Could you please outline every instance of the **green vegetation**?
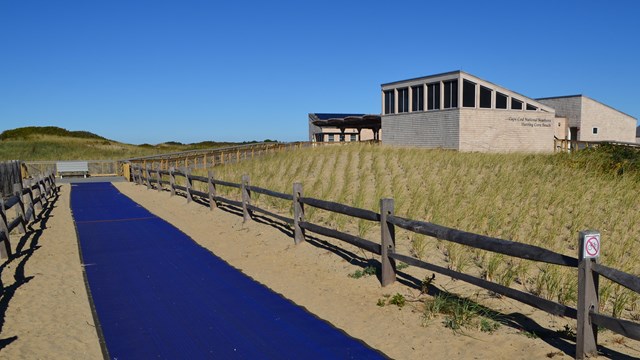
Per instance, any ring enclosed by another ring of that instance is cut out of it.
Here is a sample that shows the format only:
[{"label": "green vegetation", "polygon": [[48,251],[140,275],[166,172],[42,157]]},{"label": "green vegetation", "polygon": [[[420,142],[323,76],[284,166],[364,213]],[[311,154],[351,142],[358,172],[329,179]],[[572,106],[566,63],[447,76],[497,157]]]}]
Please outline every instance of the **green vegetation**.
[{"label": "green vegetation", "polygon": [[199,143],[187,144],[171,141],[155,145],[148,144],[134,145],[117,142],[86,131],[71,131],[56,127],[25,127],[5,131],[0,134],[0,160],[18,159],[26,161],[45,160],[71,160],[88,159],[92,160],[113,159],[122,159],[166,153],[200,149],[205,149],[232,146],[242,144],[256,143],[256,141],[237,143],[204,141]]},{"label": "green vegetation", "polygon": [[[640,234],[640,172],[637,168],[639,152],[613,146],[567,154],[495,154],[387,147],[362,144],[308,148],[273,154],[256,159],[215,168],[216,178],[239,183],[242,174],[249,174],[253,185],[290,194],[294,181],[303,183],[304,195],[378,211],[380,198],[389,197],[395,199],[395,213],[403,217],[432,222],[457,229],[540,246],[566,255],[577,256],[577,235],[580,230],[596,229],[601,231],[603,241],[601,263],[634,274],[640,274],[639,250],[636,244]],[[576,303],[577,282],[575,269],[512,258],[462,246],[396,229],[396,248],[399,252],[478,276],[572,306]],[[601,285],[601,310],[633,318],[640,317],[639,296],[602,278]],[[307,206],[305,215],[308,220],[377,241],[379,237],[379,226]],[[286,214],[291,212],[291,203],[254,193],[254,200],[258,205]],[[238,190],[221,187],[218,191],[225,196],[238,199]]]},{"label": "green vegetation", "polygon": [[357,270],[352,274],[347,275],[352,278],[358,279],[364,277],[375,275],[377,270],[374,266],[368,266],[361,270]]},{"label": "green vegetation", "polygon": [[435,318],[444,315],[443,323],[446,327],[456,331],[466,328],[475,328],[485,332],[492,332],[498,329],[500,324],[494,317],[490,311],[470,299],[457,297],[444,293],[436,295],[433,299],[424,302],[423,319],[423,324],[425,325]]}]

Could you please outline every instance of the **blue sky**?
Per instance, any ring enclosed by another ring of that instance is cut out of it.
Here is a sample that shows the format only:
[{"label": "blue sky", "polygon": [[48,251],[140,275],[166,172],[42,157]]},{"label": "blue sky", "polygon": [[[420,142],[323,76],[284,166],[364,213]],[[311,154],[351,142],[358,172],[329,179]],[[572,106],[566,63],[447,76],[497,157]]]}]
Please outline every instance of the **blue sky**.
[{"label": "blue sky", "polygon": [[283,141],[306,140],[308,112],[379,113],[381,83],[460,69],[530,97],[584,94],[640,119],[640,1],[439,1],[256,1],[152,0],[0,0],[0,130],[24,126],[58,126],[73,130],[87,130],[115,140],[132,143],[262,140],[268,138]]}]

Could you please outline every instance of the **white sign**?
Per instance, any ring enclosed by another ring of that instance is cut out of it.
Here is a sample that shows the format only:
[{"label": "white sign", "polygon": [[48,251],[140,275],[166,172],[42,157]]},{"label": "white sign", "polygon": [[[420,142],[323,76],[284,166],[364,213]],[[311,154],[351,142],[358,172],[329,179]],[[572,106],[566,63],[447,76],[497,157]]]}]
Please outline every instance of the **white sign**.
[{"label": "white sign", "polygon": [[583,250],[584,258],[598,258],[600,255],[600,233],[592,233],[590,234],[585,234],[584,241],[584,248]]}]

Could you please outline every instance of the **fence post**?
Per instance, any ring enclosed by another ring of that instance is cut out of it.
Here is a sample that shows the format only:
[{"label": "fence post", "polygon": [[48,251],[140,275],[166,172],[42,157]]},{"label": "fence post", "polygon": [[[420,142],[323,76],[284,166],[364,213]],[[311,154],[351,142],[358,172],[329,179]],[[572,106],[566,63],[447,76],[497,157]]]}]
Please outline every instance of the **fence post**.
[{"label": "fence post", "polygon": [[174,196],[175,194],[175,175],[174,173],[175,169],[172,165],[169,170],[170,184],[170,190],[171,196]]},{"label": "fence post", "polygon": [[22,188],[21,184],[14,184],[13,187],[14,192],[14,196],[18,196],[18,203],[14,206],[16,206],[16,214],[21,220],[19,224],[18,229],[19,233],[24,234],[26,233],[26,226],[25,228],[26,222],[24,204],[21,189]]},{"label": "fence post", "polygon": [[147,166],[144,168],[145,177],[146,181],[145,181],[147,189],[148,190],[151,188],[150,177],[149,165],[145,165]]},{"label": "fence post", "polygon": [[250,179],[249,175],[246,174],[242,176],[241,183],[242,200],[243,216],[243,222],[250,220],[250,212],[248,208],[248,204],[250,206],[251,198],[250,192],[248,188]]},{"label": "fence post", "polygon": [[42,178],[40,174],[37,178],[36,176],[35,189],[31,191],[33,191],[37,190],[38,191],[37,200],[38,201],[34,200],[35,203],[34,208],[34,218],[35,216],[35,211],[39,212],[38,213],[42,212],[43,208],[42,203],[42,190],[40,186],[40,182]]},{"label": "fence post", "polygon": [[161,165],[159,170],[158,168],[157,175],[157,188],[158,192],[162,192],[163,188],[162,183],[162,176],[160,170],[161,172]]},{"label": "fence post", "polygon": [[189,168],[187,166],[184,171],[186,183],[186,191],[187,203],[189,203],[193,200],[192,197],[191,193],[192,183],[191,179],[189,177],[191,172]]},{"label": "fence post", "polygon": [[0,259],[4,260],[9,258],[12,254],[10,242],[10,237],[4,204],[2,197],[0,195],[0,231],[5,234],[5,239],[1,239],[0,250]]},{"label": "fence post", "polygon": [[304,230],[300,226],[300,222],[304,222],[304,205],[299,201],[303,194],[303,187],[301,183],[293,183],[293,199],[294,221],[294,242],[296,245],[301,243],[301,242],[305,241],[305,235]]},{"label": "fence post", "polygon": [[215,197],[217,196],[216,192],[216,188],[214,183],[213,181],[214,177],[214,173],[212,170],[208,170],[208,186],[209,204],[210,210],[212,210],[217,207],[217,205],[215,201]]},{"label": "fence post", "polygon": [[381,284],[383,287],[394,283],[396,279],[396,266],[395,259],[389,257],[389,254],[395,252],[395,229],[394,225],[388,223],[387,217],[394,214],[394,199],[381,199],[380,204],[380,211],[381,217],[380,221],[381,227]]},{"label": "fence post", "polygon": [[580,231],[579,236],[579,255],[578,278],[578,294],[576,348],[576,359],[582,359],[597,354],[597,325],[591,322],[590,311],[597,312],[599,308],[599,296],[598,292],[599,284],[599,274],[592,271],[592,264],[598,260],[600,249],[600,234],[595,231]]},{"label": "fence post", "polygon": [[[25,195],[27,200],[25,208],[26,208],[25,216],[25,220],[28,224],[31,220],[31,219],[35,217],[35,209],[34,204],[33,191],[31,188],[32,181],[30,180],[28,181],[27,182],[27,187],[28,191]],[[23,188],[25,188],[24,185]]]}]

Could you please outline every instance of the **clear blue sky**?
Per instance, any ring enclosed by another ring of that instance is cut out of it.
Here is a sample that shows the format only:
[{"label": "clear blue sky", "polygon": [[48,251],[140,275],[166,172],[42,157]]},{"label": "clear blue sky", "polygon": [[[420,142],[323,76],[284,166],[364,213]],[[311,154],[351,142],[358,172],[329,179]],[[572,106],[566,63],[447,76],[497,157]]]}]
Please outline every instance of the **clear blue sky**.
[{"label": "clear blue sky", "polygon": [[0,0],[0,130],[24,126],[58,126],[73,130],[87,130],[115,140],[133,143],[260,140],[268,138],[286,141],[307,139],[307,112],[379,113],[381,83],[460,69],[530,97],[584,94],[634,116],[640,118],[640,1],[399,1],[285,1],[123,0]]}]

